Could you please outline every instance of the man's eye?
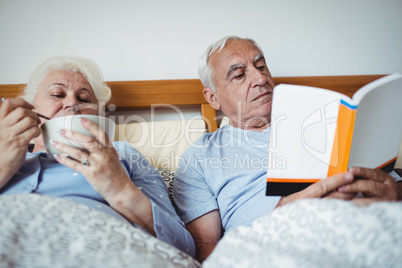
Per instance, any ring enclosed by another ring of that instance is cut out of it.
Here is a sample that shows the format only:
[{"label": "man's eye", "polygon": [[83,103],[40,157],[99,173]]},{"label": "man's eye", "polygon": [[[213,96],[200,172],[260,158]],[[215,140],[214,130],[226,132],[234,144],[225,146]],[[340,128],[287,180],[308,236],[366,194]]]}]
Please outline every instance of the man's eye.
[{"label": "man's eye", "polygon": [[263,71],[265,70],[265,66],[264,65],[262,66],[257,67],[258,70]]},{"label": "man's eye", "polygon": [[64,95],[56,94],[52,94],[51,97],[56,98],[62,98],[63,96]]},{"label": "man's eye", "polygon": [[233,78],[236,79],[241,79],[244,75],[244,73],[237,75]]}]

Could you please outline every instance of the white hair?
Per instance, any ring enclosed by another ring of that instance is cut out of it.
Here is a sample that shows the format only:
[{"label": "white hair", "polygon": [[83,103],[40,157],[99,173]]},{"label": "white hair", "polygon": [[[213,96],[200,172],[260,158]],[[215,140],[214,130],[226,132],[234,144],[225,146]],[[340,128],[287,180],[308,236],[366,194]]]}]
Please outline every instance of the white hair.
[{"label": "white hair", "polygon": [[216,92],[216,86],[213,78],[214,71],[212,67],[209,62],[210,57],[215,51],[219,53],[226,45],[228,42],[238,40],[243,40],[247,41],[251,43],[257,47],[263,56],[263,52],[260,47],[253,39],[249,38],[242,38],[234,35],[230,35],[221,39],[210,45],[201,57],[199,61],[198,70],[199,75],[201,81],[205,88],[209,88]]},{"label": "white hair", "polygon": [[91,60],[86,58],[71,56],[56,56],[48,59],[38,66],[31,75],[28,83],[24,89],[23,89],[21,97],[25,99],[28,103],[33,103],[39,88],[46,76],[55,71],[65,71],[82,74],[91,86],[93,90],[99,106],[99,110],[102,110],[111,97],[111,89],[106,84],[103,79],[103,75],[101,70],[97,64]]}]

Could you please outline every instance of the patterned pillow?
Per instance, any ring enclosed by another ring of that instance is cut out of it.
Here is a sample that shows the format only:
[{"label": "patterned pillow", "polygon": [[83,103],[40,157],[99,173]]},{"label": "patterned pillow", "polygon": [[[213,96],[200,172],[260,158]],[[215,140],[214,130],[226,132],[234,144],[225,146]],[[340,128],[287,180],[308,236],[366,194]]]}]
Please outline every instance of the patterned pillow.
[{"label": "patterned pillow", "polygon": [[162,177],[165,183],[168,190],[169,196],[170,199],[174,207],[176,208],[176,206],[172,195],[173,191],[174,178],[175,172],[168,169],[160,168],[157,169],[157,170]]}]

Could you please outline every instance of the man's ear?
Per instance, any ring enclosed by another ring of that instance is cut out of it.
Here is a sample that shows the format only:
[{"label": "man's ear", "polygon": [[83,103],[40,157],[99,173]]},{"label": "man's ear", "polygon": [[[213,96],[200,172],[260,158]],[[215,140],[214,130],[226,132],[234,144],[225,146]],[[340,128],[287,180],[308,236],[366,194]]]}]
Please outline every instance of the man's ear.
[{"label": "man's ear", "polygon": [[204,87],[203,92],[204,97],[212,107],[216,110],[220,110],[221,108],[221,107],[216,96],[216,92],[209,88],[205,88]]}]

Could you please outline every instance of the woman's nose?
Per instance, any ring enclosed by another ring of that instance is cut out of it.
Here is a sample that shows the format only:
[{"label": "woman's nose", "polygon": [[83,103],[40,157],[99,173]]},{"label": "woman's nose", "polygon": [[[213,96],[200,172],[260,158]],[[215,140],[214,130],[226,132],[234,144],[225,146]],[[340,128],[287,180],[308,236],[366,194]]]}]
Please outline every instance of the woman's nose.
[{"label": "woman's nose", "polygon": [[74,97],[65,97],[64,101],[63,102],[64,109],[68,109],[74,111],[77,109],[78,105],[79,104],[77,99]]}]

